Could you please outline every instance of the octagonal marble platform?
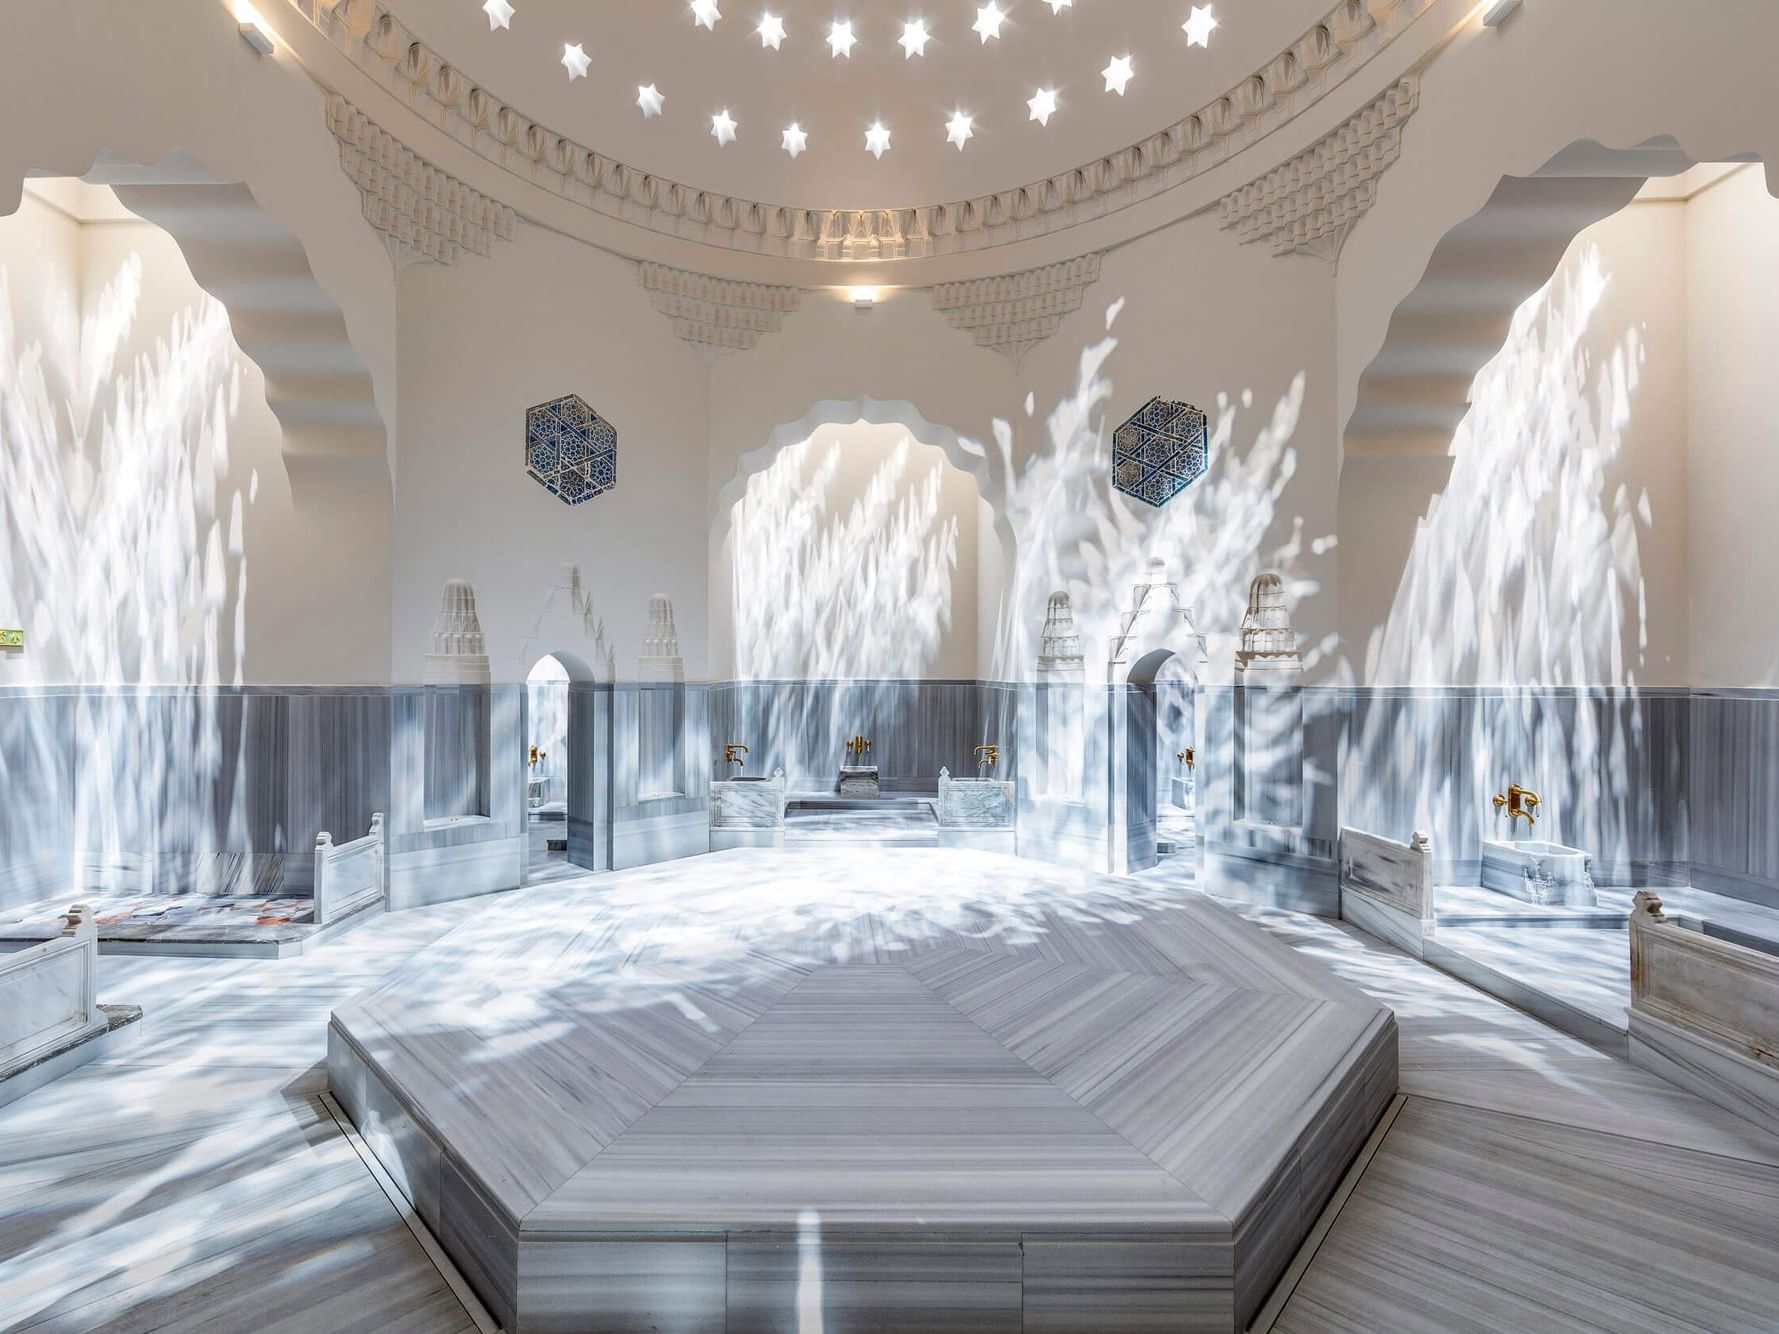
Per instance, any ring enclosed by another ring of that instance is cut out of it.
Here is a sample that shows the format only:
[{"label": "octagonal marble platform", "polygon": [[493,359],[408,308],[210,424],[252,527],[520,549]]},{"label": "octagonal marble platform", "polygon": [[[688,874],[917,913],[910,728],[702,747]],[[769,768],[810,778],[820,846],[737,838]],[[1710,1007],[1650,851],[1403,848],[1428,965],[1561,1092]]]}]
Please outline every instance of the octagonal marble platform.
[{"label": "octagonal marble platform", "polygon": [[1208,900],[1136,882],[1071,872],[983,852],[836,849],[730,852],[506,895],[333,1014],[328,1067],[333,1091],[433,1232],[508,1330],[1232,1330],[1245,1328],[1396,1090],[1396,1028],[1391,1012]]}]

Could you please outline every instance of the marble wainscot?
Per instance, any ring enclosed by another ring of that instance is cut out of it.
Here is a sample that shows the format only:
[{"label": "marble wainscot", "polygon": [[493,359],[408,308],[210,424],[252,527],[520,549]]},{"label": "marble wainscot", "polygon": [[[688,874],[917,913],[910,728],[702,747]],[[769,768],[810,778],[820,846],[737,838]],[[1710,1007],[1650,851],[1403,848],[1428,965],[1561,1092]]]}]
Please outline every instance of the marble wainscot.
[{"label": "marble wainscot", "polygon": [[953,778],[948,769],[942,767],[938,781],[936,811],[940,845],[944,847],[966,847],[1012,854],[1015,850],[1015,783],[989,778]]},{"label": "marble wainscot", "polygon": [[1591,855],[1584,851],[1558,844],[1532,840],[1515,842],[1487,840],[1482,841],[1481,878],[1483,887],[1543,906],[1595,907],[1597,902],[1591,871]]},{"label": "marble wainscot", "polygon": [[879,769],[875,766],[844,766],[839,770],[838,795],[845,799],[875,800],[880,798]]},{"label": "marble wainscot", "polygon": [[1764,938],[1681,914],[1665,915],[1660,897],[1648,890],[1634,896],[1630,922],[1631,1007],[1629,1011],[1629,1055],[1633,1062],[1736,1113],[1774,1133],[1779,1133],[1779,938]]},{"label": "marble wainscot", "polygon": [[1416,831],[1407,844],[1351,828],[1342,828],[1339,843],[1340,918],[1418,958],[1424,957],[1425,942],[1434,934],[1435,917],[1432,849],[1426,833]]},{"label": "marble wainscot", "polygon": [[7,1104],[64,1073],[97,1057],[116,1035],[141,1018],[138,1006],[99,1006],[96,1001],[98,931],[86,906],[77,904],[68,910],[66,925],[58,937],[0,957],[0,1105]]},{"label": "marble wainscot", "polygon": [[741,778],[711,782],[710,850],[714,852],[743,847],[783,847],[785,834],[786,782],[784,770],[778,767],[770,778]]}]

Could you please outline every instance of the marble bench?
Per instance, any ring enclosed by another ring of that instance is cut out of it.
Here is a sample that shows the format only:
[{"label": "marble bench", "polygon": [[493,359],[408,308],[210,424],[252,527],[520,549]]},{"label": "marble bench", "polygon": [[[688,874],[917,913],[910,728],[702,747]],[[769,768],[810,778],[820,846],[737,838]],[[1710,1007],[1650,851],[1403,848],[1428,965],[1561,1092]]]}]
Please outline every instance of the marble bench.
[{"label": "marble bench", "polygon": [[383,814],[374,813],[367,836],[342,844],[334,844],[331,833],[322,830],[317,836],[314,857],[314,922],[317,927],[329,925],[365,908],[385,902],[387,891],[387,868],[383,832]]},{"label": "marble bench", "polygon": [[1426,940],[1433,935],[1435,916],[1432,851],[1427,834],[1415,832],[1407,844],[1351,828],[1342,828],[1339,840],[1339,917],[1418,958],[1423,957]]},{"label": "marble bench", "polygon": [[0,1106],[99,1054],[98,1040],[141,1016],[137,1007],[100,1007],[95,1000],[99,934],[90,912],[84,905],[74,905],[60,936],[0,957]]}]

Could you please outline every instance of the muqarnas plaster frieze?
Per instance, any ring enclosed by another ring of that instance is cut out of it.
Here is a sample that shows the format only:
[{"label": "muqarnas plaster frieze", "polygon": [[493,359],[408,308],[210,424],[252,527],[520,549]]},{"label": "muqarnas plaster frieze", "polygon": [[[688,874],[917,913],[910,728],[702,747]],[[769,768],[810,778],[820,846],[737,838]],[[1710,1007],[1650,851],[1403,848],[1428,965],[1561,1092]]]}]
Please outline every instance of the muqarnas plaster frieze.
[{"label": "muqarnas plaster frieze", "polygon": [[1403,78],[1306,151],[1218,200],[1219,221],[1243,243],[1266,242],[1275,255],[1299,253],[1335,260],[1353,226],[1374,204],[1377,178],[1400,157],[1402,127],[1418,107],[1419,77]]},{"label": "muqarnas plaster frieze", "polygon": [[1114,432],[1113,485],[1119,491],[1159,508],[1204,474],[1208,466],[1207,416],[1192,404],[1154,397]]},{"label": "muqarnas plaster frieze", "polygon": [[1080,307],[1086,290],[1101,276],[1101,254],[1094,253],[1041,268],[987,279],[940,284],[931,289],[932,306],[955,328],[969,334],[977,345],[999,352],[1017,369],[1025,352],[1057,331],[1063,318]]},{"label": "muqarnas plaster frieze", "polygon": [[969,198],[929,204],[839,209],[806,208],[764,202],[706,190],[640,170],[539,124],[474,81],[422,40],[379,0],[292,0],[323,36],[372,81],[426,121],[483,158],[529,183],[596,212],[668,235],[746,252],[837,261],[876,261],[976,251],[1025,240],[1114,213],[1178,185],[1227,160],[1308,109],[1350,78],[1433,7],[1433,0],[1341,0],[1281,51],[1192,114],[1108,155],[1027,184]]},{"label": "muqarnas plaster frieze", "polygon": [[614,488],[616,483],[618,437],[616,429],[577,395],[571,394],[531,408],[526,413],[525,449],[526,473],[567,505],[579,505]]},{"label": "muqarnas plaster frieze", "polygon": [[364,217],[384,238],[397,264],[426,260],[452,265],[465,253],[489,256],[495,240],[512,240],[516,230],[515,210],[491,199],[423,160],[343,97],[331,92],[325,101],[326,124],[339,143],[341,168],[360,192]]}]

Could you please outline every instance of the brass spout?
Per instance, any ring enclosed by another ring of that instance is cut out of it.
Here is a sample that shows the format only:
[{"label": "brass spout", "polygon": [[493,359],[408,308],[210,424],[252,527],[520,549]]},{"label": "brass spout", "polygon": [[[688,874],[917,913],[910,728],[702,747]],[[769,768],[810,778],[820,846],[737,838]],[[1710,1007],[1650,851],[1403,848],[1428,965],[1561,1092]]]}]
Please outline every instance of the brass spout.
[{"label": "brass spout", "polygon": [[742,757],[749,753],[749,747],[739,743],[725,743],[724,748],[724,763],[745,767],[745,761]]},{"label": "brass spout", "polygon": [[973,754],[978,757],[978,767],[993,767],[998,764],[999,752],[999,745],[990,743],[978,746],[974,748]]},{"label": "brass spout", "polygon": [[1189,746],[1176,753],[1176,760],[1190,768],[1195,768],[1196,758],[1195,748]]},{"label": "brass spout", "polygon": [[534,743],[529,746],[528,766],[534,768],[547,757],[547,753]]},{"label": "brass spout", "polygon": [[872,741],[860,735],[856,735],[845,743],[845,750],[857,761],[862,761],[866,753],[872,746]]},{"label": "brass spout", "polygon": [[1530,827],[1536,824],[1535,808],[1541,805],[1541,797],[1535,792],[1516,784],[1510,784],[1505,794],[1496,794],[1492,799],[1493,807],[1498,810],[1505,809],[1509,817],[1510,827],[1515,819],[1524,818]]}]

